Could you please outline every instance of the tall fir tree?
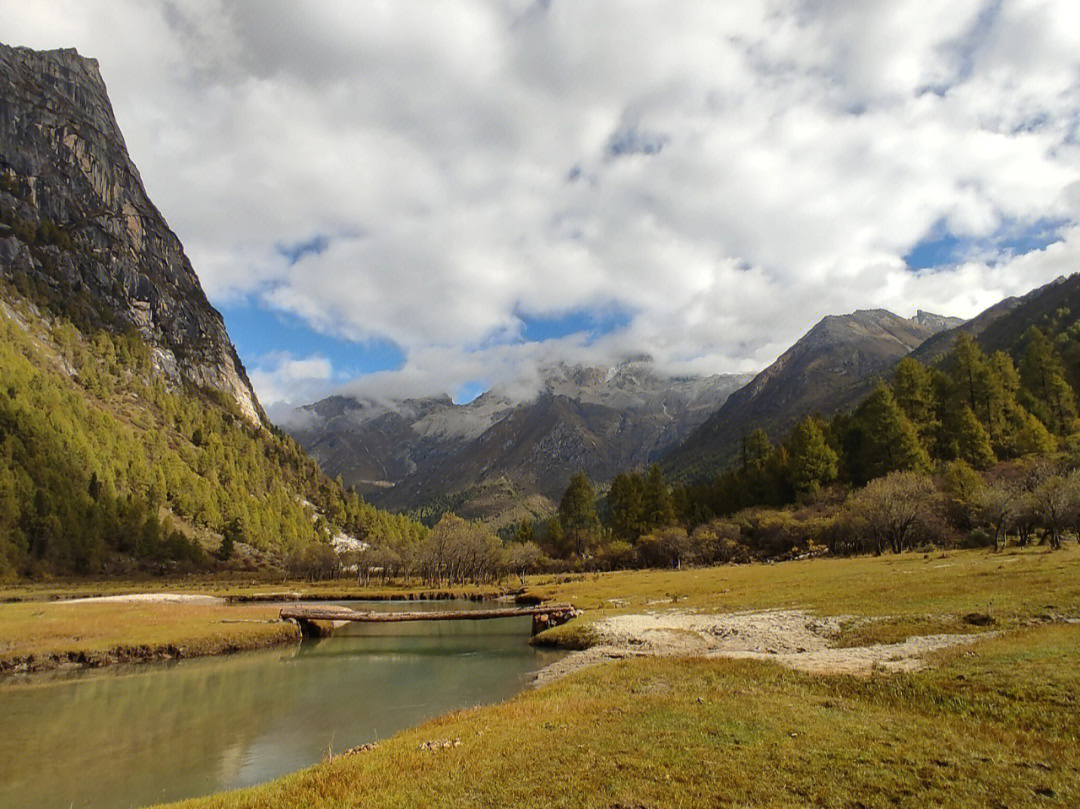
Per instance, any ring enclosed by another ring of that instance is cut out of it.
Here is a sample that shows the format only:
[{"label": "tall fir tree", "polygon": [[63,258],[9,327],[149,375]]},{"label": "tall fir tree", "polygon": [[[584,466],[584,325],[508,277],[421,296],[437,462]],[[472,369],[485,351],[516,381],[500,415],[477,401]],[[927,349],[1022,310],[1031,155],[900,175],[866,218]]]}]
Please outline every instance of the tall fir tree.
[{"label": "tall fir tree", "polygon": [[996,459],[989,435],[970,408],[965,404],[959,411],[956,421],[956,457],[964,461],[975,469],[985,469],[992,465]]},{"label": "tall fir tree", "polygon": [[908,357],[901,360],[894,369],[891,388],[897,403],[914,425],[919,435],[920,440],[929,452],[933,454],[940,423],[937,414],[937,400],[933,374],[923,364],[914,359]]},{"label": "tall fir tree", "polygon": [[790,483],[797,494],[806,494],[816,492],[821,485],[829,483],[836,479],[838,471],[838,456],[826,441],[825,435],[818,421],[812,418],[806,418],[798,423],[794,429],[789,445],[789,456],[787,466]]},{"label": "tall fir tree", "polygon": [[671,495],[662,471],[658,464],[654,464],[650,469],[644,483],[644,489],[642,499],[642,529],[646,531],[665,526],[672,525],[675,521],[675,515]]},{"label": "tall fir tree", "polygon": [[612,482],[608,496],[611,529],[616,537],[632,541],[636,540],[641,533],[644,490],[644,482],[639,474],[622,472],[616,475]]},{"label": "tall fir tree", "polygon": [[592,483],[582,470],[573,475],[562,497],[559,508],[559,520],[567,543],[574,553],[583,556],[598,541],[601,527],[596,510],[596,493]]},{"label": "tall fir tree", "polygon": [[1077,415],[1075,396],[1066,380],[1064,366],[1051,341],[1041,329],[1032,326],[1026,337],[1026,345],[1020,368],[1020,374],[1027,396],[1024,402],[1028,409],[1042,421],[1045,426],[1058,435],[1064,435],[1073,432]]},{"label": "tall fir tree", "polygon": [[929,456],[920,442],[915,427],[897,403],[888,387],[880,384],[856,410],[848,424],[844,444],[846,467],[853,481],[861,484],[896,470],[924,470],[930,467]]}]

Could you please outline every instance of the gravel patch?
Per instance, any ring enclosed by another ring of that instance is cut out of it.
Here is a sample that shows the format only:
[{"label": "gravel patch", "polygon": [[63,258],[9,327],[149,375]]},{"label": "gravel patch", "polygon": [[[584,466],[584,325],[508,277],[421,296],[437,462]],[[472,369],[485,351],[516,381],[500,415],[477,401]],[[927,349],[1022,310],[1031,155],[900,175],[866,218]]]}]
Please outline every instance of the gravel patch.
[{"label": "gravel patch", "polygon": [[91,597],[72,599],[60,602],[66,604],[99,603],[178,603],[200,605],[218,605],[226,603],[226,599],[214,596],[190,594],[154,593]]},{"label": "gravel patch", "polygon": [[901,643],[834,649],[830,641],[839,631],[847,616],[820,617],[789,609],[724,614],[705,614],[674,611],[614,616],[592,624],[600,643],[589,649],[573,653],[540,671],[535,682],[542,685],[585,667],[611,660],[640,656],[728,657],[772,660],[805,672],[823,674],[839,673],[867,675],[875,670],[896,671],[914,671],[926,666],[924,656],[930,652],[956,645],[970,643],[986,635],[959,634],[912,637]]}]

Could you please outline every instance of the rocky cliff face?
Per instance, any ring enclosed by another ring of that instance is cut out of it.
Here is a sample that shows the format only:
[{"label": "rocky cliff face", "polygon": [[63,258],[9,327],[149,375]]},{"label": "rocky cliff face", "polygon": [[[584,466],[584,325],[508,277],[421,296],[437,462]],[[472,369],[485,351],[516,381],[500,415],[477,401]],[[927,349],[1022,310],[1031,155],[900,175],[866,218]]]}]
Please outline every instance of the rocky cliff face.
[{"label": "rocky cliff face", "polygon": [[726,401],[723,406],[666,457],[665,466],[676,479],[692,479],[714,473],[735,459],[744,437],[755,428],[763,428],[773,441],[782,440],[798,419],[814,413],[826,417],[862,399],[879,376],[889,371],[896,363],[934,335],[958,326],[964,321],[920,311],[914,318],[906,319],[884,310],[862,310],[846,315],[825,317],[776,361]]},{"label": "rocky cliff face", "polygon": [[263,416],[218,312],[209,304],[179,241],[147,196],[138,172],[129,156],[95,60],[84,58],[72,49],[40,52],[0,45],[0,274],[38,304],[69,317],[84,328],[135,328],[151,347],[158,370],[175,382],[182,379],[232,396],[247,419],[257,423]]},{"label": "rocky cliff face", "polygon": [[[607,369],[559,364],[547,369],[535,399],[520,404],[490,391],[467,405],[455,405],[446,397],[385,405],[336,396],[308,407],[293,434],[330,474],[341,474],[346,483],[358,484],[372,502],[397,508],[409,508],[470,490],[487,499],[477,516],[496,520],[510,497],[489,497],[493,487],[518,497],[541,495],[557,500],[574,471],[585,470],[594,480],[605,481],[619,471],[644,466],[690,433],[736,389],[750,379],[747,374],[673,378],[658,374],[649,362],[642,360]],[[469,502],[454,501],[459,513],[469,512]]]}]

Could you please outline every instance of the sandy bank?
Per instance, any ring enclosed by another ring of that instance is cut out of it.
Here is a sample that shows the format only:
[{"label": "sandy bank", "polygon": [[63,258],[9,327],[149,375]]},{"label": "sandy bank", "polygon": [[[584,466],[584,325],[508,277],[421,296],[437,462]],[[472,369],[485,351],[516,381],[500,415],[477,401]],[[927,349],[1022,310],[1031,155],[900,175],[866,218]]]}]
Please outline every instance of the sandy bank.
[{"label": "sandy bank", "polygon": [[167,593],[142,593],[123,595],[87,597],[65,600],[57,603],[68,604],[79,604],[134,603],[169,603],[203,605],[219,605],[227,603],[225,598],[207,595]]},{"label": "sandy bank", "polygon": [[599,641],[593,647],[573,653],[539,672],[536,682],[539,686],[587,666],[632,656],[683,656],[749,658],[775,661],[809,673],[844,673],[865,675],[876,669],[891,671],[913,671],[925,666],[924,656],[930,652],[958,644],[970,643],[985,635],[962,634],[913,637],[901,643],[835,649],[829,644],[847,618],[843,616],[821,617],[797,611],[768,610],[725,614],[702,614],[675,611],[613,616],[590,625]]}]

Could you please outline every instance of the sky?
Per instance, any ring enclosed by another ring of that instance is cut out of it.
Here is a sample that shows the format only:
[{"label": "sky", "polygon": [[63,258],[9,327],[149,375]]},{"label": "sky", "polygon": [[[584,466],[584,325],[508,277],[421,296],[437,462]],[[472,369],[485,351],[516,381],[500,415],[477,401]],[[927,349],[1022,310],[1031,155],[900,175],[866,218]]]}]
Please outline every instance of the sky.
[{"label": "sky", "polygon": [[1080,267],[1080,3],[983,0],[868,2],[623,2],[604,0],[443,0],[431,2],[225,2],[221,0],[0,0],[4,43],[39,48],[72,47],[98,60],[128,147],[154,202],[181,239],[211,301],[221,312],[262,402],[274,413],[337,391],[390,399],[447,393],[462,402],[493,386],[512,395],[528,395],[543,364],[558,360],[602,364],[646,354],[669,373],[745,372],[762,369],[823,316],[879,306],[909,317],[918,309],[965,317]]}]

